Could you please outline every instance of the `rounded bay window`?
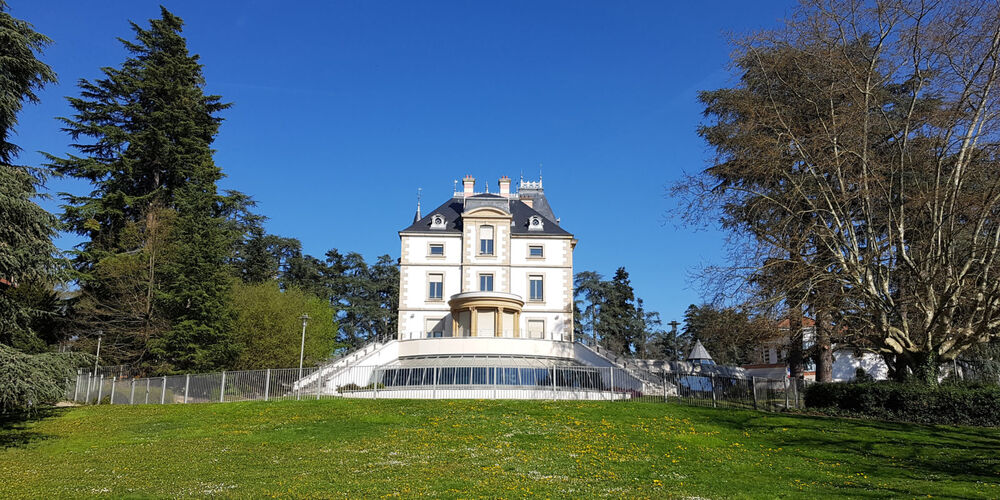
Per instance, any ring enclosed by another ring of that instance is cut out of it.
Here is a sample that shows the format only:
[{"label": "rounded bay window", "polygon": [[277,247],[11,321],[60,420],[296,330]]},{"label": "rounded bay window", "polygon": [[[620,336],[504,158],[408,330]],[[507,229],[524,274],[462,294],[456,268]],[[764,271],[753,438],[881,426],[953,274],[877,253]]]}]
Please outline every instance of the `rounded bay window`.
[{"label": "rounded bay window", "polygon": [[453,331],[455,336],[466,337],[474,336],[479,337],[507,337],[516,338],[522,336],[518,326],[522,307],[525,303],[516,295],[499,292],[480,292],[457,293],[449,301],[453,323]]}]

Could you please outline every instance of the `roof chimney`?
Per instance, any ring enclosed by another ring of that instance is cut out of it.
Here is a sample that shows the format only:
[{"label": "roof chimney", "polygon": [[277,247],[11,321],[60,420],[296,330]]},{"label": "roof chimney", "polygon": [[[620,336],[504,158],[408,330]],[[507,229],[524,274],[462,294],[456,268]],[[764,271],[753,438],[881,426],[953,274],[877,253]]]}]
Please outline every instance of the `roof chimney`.
[{"label": "roof chimney", "polygon": [[505,175],[500,178],[498,182],[499,186],[499,195],[506,198],[510,198],[510,189],[511,179]]},{"label": "roof chimney", "polygon": [[475,178],[470,175],[466,175],[463,179],[463,193],[465,197],[473,196],[474,192]]}]

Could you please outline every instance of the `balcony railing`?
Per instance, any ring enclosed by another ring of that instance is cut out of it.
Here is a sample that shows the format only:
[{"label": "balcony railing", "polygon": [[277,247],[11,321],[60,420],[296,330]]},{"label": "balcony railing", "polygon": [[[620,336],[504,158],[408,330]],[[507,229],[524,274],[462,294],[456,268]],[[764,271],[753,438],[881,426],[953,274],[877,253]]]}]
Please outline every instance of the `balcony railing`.
[{"label": "balcony railing", "polygon": [[[428,332],[424,331],[414,332],[402,332],[401,340],[441,339],[499,339],[522,340],[538,340],[561,341],[569,342],[571,339],[569,333],[561,335],[557,334],[552,338],[527,337],[523,336],[515,337],[512,330],[503,330],[499,336],[495,335],[493,331],[487,331],[483,330],[479,335],[456,335],[447,335],[443,332]],[[522,329],[520,333],[524,333]]]}]

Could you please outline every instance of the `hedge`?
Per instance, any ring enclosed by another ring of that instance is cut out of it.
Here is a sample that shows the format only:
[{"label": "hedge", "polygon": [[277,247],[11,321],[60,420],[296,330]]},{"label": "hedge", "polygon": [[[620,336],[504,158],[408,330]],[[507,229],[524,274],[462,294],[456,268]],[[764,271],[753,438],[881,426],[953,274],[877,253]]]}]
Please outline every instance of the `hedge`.
[{"label": "hedge", "polygon": [[930,424],[967,425],[996,427],[1000,425],[1000,386],[967,386],[955,385],[927,386],[889,382],[864,382],[860,383],[822,383],[812,385],[806,388],[804,400],[807,408],[833,414]]}]

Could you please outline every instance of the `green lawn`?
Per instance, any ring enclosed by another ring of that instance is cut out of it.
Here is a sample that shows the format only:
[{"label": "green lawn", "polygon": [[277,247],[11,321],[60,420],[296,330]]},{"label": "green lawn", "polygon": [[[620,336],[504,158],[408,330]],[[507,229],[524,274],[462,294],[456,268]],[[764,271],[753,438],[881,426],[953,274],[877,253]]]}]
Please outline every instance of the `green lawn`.
[{"label": "green lawn", "polygon": [[673,404],[492,401],[325,400],[319,401],[151,406],[106,406],[63,409],[33,422],[0,427],[0,498],[108,496],[267,496],[356,498],[393,496],[494,497],[757,497],[1000,497],[1000,429],[919,426],[677,406]]}]

